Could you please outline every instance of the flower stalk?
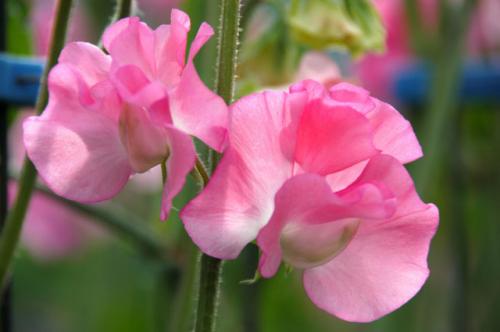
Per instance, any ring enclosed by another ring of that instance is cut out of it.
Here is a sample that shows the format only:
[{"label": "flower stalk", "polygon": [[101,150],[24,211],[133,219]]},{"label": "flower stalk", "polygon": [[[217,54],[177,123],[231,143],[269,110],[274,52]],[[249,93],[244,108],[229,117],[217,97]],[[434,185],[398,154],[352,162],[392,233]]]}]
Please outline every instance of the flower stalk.
[{"label": "flower stalk", "polygon": [[[7,274],[13,255],[18,243],[26,212],[36,180],[37,173],[35,167],[29,159],[25,158],[21,174],[21,178],[19,184],[19,190],[12,208],[9,212],[7,216],[4,228],[0,236],[0,284],[5,286]],[[57,61],[59,55],[64,45],[70,14],[72,4],[72,0],[58,0],[56,7],[55,19],[53,24],[50,48],[42,79],[36,106],[36,113],[41,114],[46,106],[48,99],[48,86],[47,82],[48,74]]]},{"label": "flower stalk", "polygon": [[[232,103],[234,96],[235,82],[237,62],[240,16],[241,5],[240,0],[221,0],[220,5],[220,17],[218,31],[218,37],[215,90],[224,100],[228,104]],[[203,254],[200,259],[200,276],[198,292],[198,301],[195,319],[195,332],[211,332],[215,331],[216,319],[220,288],[223,263],[222,260]],[[212,151],[211,164],[211,172],[215,167],[219,158],[218,154]],[[208,176],[205,180],[205,186],[208,181]]]}]

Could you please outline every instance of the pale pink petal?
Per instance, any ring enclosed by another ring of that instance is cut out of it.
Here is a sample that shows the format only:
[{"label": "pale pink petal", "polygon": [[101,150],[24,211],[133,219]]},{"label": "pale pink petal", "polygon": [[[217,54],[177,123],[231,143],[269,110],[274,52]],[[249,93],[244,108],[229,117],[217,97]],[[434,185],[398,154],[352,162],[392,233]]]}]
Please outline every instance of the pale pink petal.
[{"label": "pale pink petal", "polygon": [[124,31],[129,27],[131,18],[127,17],[126,17],[115,22],[106,28],[106,29],[103,34],[102,39],[103,45],[108,51],[111,47],[111,43]]},{"label": "pale pink petal", "polygon": [[185,63],[186,50],[188,35],[190,28],[190,20],[188,15],[180,10],[174,9],[171,13],[171,25],[160,25],[155,31],[155,56],[157,63],[157,67],[156,78],[168,86],[171,87],[179,83],[180,76]]},{"label": "pale pink petal", "polygon": [[24,123],[24,144],[28,154],[45,183],[57,194],[66,198],[82,202],[96,202],[108,199],[117,194],[126,183],[131,172],[126,152],[121,144],[116,124],[104,116],[98,113],[82,110],[77,113],[73,111],[72,118],[68,118],[63,122],[53,120],[46,116],[28,118]]},{"label": "pale pink petal", "polygon": [[386,218],[394,212],[394,199],[390,196],[386,197],[375,184],[357,186],[351,193],[340,196],[333,192],[323,176],[305,173],[294,177],[288,180],[278,192],[275,197],[275,210],[269,222],[259,233],[257,242],[262,251],[259,267],[261,274],[265,277],[270,277],[276,272],[279,265],[282,252],[285,260],[293,266],[303,268],[320,265],[330,260],[343,250],[355,233],[361,218]]},{"label": "pale pink petal", "polygon": [[121,141],[127,152],[130,165],[135,172],[141,173],[146,171],[154,166],[159,164],[167,158],[169,152],[168,141],[168,134],[167,130],[163,125],[154,123],[148,111],[144,108],[129,104],[124,106],[119,121],[119,130]]},{"label": "pale pink petal", "polygon": [[[154,42],[155,44],[154,32],[144,23],[139,21],[138,17],[132,17],[121,20],[107,28],[104,39],[106,48],[109,52],[113,60],[113,66],[132,65],[138,66],[151,81],[156,71],[154,57]],[[126,23],[121,22],[125,20]]]},{"label": "pale pink petal", "polygon": [[266,92],[255,94],[242,98],[232,106],[232,128],[229,139],[231,143],[205,190],[187,205],[181,213],[181,217],[189,234],[197,245],[207,254],[224,259],[235,258],[247,243],[255,239],[259,230],[269,219],[272,213],[274,196],[284,182],[292,174],[292,163],[282,151],[281,132],[290,125],[292,121],[285,93],[279,92]]},{"label": "pale pink petal", "polygon": [[[110,78],[120,96],[125,102],[146,108],[150,107],[155,103],[167,97],[166,89],[160,82],[156,81],[150,82],[141,69],[134,65],[125,65],[119,67],[113,71]],[[167,115],[168,113],[168,108],[164,110]]]},{"label": "pale pink petal", "polygon": [[50,72],[48,80],[49,90],[49,102],[44,112],[44,117],[56,121],[72,121],[72,118],[87,109],[91,109],[95,112],[104,115],[116,123],[118,119],[122,104],[117,95],[114,88],[108,80],[104,80],[91,87],[86,83],[77,67],[70,65],[66,63],[62,63],[55,66]]},{"label": "pale pink petal", "polygon": [[370,124],[366,118],[351,108],[339,105],[331,106],[321,100],[313,100],[306,107],[300,121],[297,134],[297,143],[295,153],[295,158],[305,171],[324,175],[338,171],[365,160],[374,155],[376,151],[372,144],[373,137]]},{"label": "pale pink petal", "polygon": [[82,77],[73,67],[66,64],[58,64],[50,71],[48,79],[48,87],[50,92],[48,105],[44,112],[44,116],[53,120],[59,120],[64,121],[67,119],[71,120],[74,114],[81,112],[85,104],[90,105],[93,101],[89,88],[85,83]]},{"label": "pale pink petal", "polygon": [[74,42],[65,46],[59,57],[59,63],[64,63],[73,67],[80,72],[82,78],[89,87],[103,80],[107,79],[111,64],[111,57],[107,55],[97,47],[89,43],[81,42]]},{"label": "pale pink petal", "polygon": [[173,87],[179,83],[180,77],[184,66],[187,37],[187,31],[182,32],[178,31],[179,36],[174,36],[172,31],[176,31],[169,25],[161,25],[154,31],[155,37],[155,52],[156,66],[157,70],[155,76],[156,79],[161,82],[167,87]]},{"label": "pale pink petal", "polygon": [[425,204],[419,199],[409,175],[399,162],[388,156],[378,156],[372,159],[354,185],[365,183],[381,182],[396,196],[398,207],[392,218],[381,220],[363,221],[354,237],[344,251],[325,265],[306,270],[304,274],[304,285],[311,300],[320,308],[344,320],[362,322],[372,321],[400,307],[418,292],[428,276],[427,257],[430,241],[434,234],[438,223],[438,211],[433,204]]},{"label": "pale pink petal", "polygon": [[186,177],[194,167],[196,156],[196,152],[191,137],[171,126],[166,126],[168,143],[170,150],[170,155],[167,161],[167,177],[163,193],[162,202],[161,219],[166,220],[172,207],[172,200],[182,189],[184,185]]},{"label": "pale pink petal", "polygon": [[186,66],[183,71],[179,84],[170,95],[171,114],[175,126],[191,135],[195,136],[214,149],[221,152],[226,143],[226,129],[228,125],[229,118],[228,109],[222,98],[210,90],[200,78],[192,61],[192,58],[197,51],[210,36],[212,29],[207,25],[202,25],[192,45],[190,57]]}]

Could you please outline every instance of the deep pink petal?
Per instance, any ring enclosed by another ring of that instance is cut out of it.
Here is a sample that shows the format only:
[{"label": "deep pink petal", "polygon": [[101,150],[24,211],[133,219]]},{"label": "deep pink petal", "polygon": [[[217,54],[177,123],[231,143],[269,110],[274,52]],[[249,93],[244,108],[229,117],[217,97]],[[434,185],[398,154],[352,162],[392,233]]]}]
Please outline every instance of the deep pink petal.
[{"label": "deep pink petal", "polygon": [[367,159],[377,153],[372,143],[372,130],[368,121],[363,115],[348,107],[330,105],[318,99],[308,104],[302,115],[297,134],[297,143],[295,153],[295,158],[305,171],[325,175],[341,170]]},{"label": "deep pink petal", "polygon": [[398,204],[394,215],[387,219],[363,221],[354,237],[345,250],[327,264],[304,271],[304,285],[309,296],[317,306],[330,313],[348,321],[365,322],[374,320],[400,307],[418,292],[428,276],[427,257],[430,241],[434,234],[438,223],[438,211],[434,205],[423,203],[418,196],[409,175],[402,165],[392,157],[381,155],[372,159],[353,186],[369,183],[381,182],[396,198]]},{"label": "deep pink petal", "polygon": [[282,252],[285,260],[293,266],[301,268],[320,265],[330,260],[344,249],[354,234],[360,222],[360,218],[386,218],[394,212],[394,201],[392,197],[385,197],[378,187],[374,185],[357,186],[355,190],[341,197],[333,192],[324,177],[314,174],[306,174],[294,176],[286,182],[275,196],[275,210],[269,222],[259,233],[257,242],[262,251],[261,260],[259,266],[261,274],[265,277],[271,277],[277,270]]},{"label": "deep pink petal", "polygon": [[170,151],[170,155],[167,161],[167,176],[162,199],[161,219],[166,220],[172,207],[172,200],[182,189],[184,185],[186,177],[193,168],[195,163],[196,153],[194,145],[190,136],[178,130],[171,126],[166,126],[168,143]]},{"label": "deep pink petal", "polygon": [[81,112],[72,114],[72,118],[66,118],[64,122],[53,120],[45,116],[28,118],[24,123],[24,144],[29,157],[33,162],[44,181],[55,193],[66,198],[82,202],[97,202],[111,198],[121,190],[127,181],[131,172],[126,152],[120,142],[117,125],[104,116],[97,113],[81,110]]},{"label": "deep pink petal", "polygon": [[180,81],[177,87],[170,93],[171,114],[175,126],[188,133],[200,139],[212,148],[220,152],[224,147],[226,143],[226,131],[229,119],[228,108],[222,98],[210,90],[200,78],[192,61],[193,57],[199,49],[213,33],[212,29],[207,25],[202,25],[192,45],[189,59],[187,64],[182,73]]},{"label": "deep pink petal", "polygon": [[74,42],[65,46],[59,57],[59,63],[64,63],[68,65],[74,66],[74,69],[78,70],[86,84],[89,86],[93,85],[103,80],[107,79],[111,64],[111,57],[107,55],[97,47],[89,43],[81,42]]},{"label": "deep pink petal", "polygon": [[285,93],[277,92],[263,92],[244,97],[232,106],[232,128],[229,139],[231,143],[205,190],[187,205],[181,213],[181,217],[189,234],[197,245],[206,253],[213,256],[226,259],[235,258],[247,243],[255,239],[259,230],[268,220],[272,213],[274,196],[281,186],[292,173],[292,163],[282,151],[281,133],[293,122]]}]

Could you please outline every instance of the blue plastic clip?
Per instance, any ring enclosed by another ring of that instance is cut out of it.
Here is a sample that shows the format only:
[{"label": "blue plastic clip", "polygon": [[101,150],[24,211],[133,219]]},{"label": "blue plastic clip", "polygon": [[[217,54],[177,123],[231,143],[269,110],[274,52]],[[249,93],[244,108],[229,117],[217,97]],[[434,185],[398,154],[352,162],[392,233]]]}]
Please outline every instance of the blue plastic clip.
[{"label": "blue plastic clip", "polygon": [[44,61],[40,58],[31,58],[8,55],[4,53],[0,53],[0,100],[9,104],[16,104],[26,106],[31,106],[35,104],[38,92],[40,80],[43,71]]},{"label": "blue plastic clip", "polygon": [[[473,102],[478,101],[496,103],[500,103],[500,59],[496,59],[487,63],[475,61],[466,61],[460,77],[459,98],[461,102]],[[425,101],[428,96],[431,87],[432,69],[430,65],[422,63],[417,63],[399,73],[394,82],[394,89],[396,96],[401,103],[412,104],[419,104]]]}]

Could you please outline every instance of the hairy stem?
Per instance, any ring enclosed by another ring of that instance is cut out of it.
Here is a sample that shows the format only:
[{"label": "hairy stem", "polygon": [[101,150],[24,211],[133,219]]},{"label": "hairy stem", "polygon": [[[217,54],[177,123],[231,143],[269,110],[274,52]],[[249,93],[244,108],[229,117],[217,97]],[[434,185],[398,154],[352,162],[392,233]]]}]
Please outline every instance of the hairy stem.
[{"label": "hairy stem", "polygon": [[[221,0],[220,13],[220,18],[218,32],[218,47],[217,52],[216,91],[225,101],[228,105],[232,102],[234,95],[235,79],[237,63],[238,44],[240,13],[240,0]],[[200,277],[198,293],[198,302],[195,321],[195,332],[211,332],[215,331],[216,319],[221,280],[223,262],[219,259],[202,254],[200,261]],[[214,153],[212,154],[211,172],[214,169],[218,161],[218,155]]]},{"label": "hairy stem", "polygon": [[[5,224],[0,236],[0,284],[5,286],[7,273],[15,250],[18,243],[24,219],[28,206],[36,179],[36,171],[33,165],[29,159],[25,158],[21,174],[21,178],[19,184],[19,189],[13,206],[7,216]],[[72,0],[59,0],[57,3],[54,23],[52,29],[51,41],[46,65],[43,74],[36,106],[36,113],[41,114],[46,106],[48,98],[47,78],[49,72],[56,63],[59,55],[64,45],[67,28],[72,4]]]}]

